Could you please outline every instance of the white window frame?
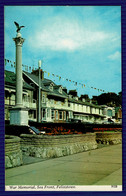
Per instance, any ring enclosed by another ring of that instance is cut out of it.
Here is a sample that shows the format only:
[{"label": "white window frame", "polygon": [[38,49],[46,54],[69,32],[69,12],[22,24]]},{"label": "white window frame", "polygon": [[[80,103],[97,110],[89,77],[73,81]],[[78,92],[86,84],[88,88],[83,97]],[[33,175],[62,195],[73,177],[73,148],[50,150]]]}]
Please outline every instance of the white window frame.
[{"label": "white window frame", "polygon": [[51,83],[49,87],[50,90],[53,91],[53,83]]},{"label": "white window frame", "polygon": [[[59,120],[63,120],[63,112],[61,111],[59,111]],[[60,114],[62,114],[62,118],[60,118]]]},{"label": "white window frame", "polygon": [[62,87],[59,87],[59,93],[63,94],[62,93]]},{"label": "white window frame", "polygon": [[50,116],[50,110],[51,109],[47,108],[47,118],[51,117]]},{"label": "white window frame", "polygon": [[53,119],[54,121],[55,117],[55,111],[53,110],[51,110],[51,119]]},{"label": "white window frame", "polygon": [[58,110],[55,111],[56,120],[58,120],[58,119],[59,114],[58,116]]},{"label": "white window frame", "polygon": [[45,121],[46,117],[46,109],[44,107],[42,110],[42,119],[44,119]]},{"label": "white window frame", "polygon": [[63,114],[64,120],[66,120],[66,111],[64,111]]}]

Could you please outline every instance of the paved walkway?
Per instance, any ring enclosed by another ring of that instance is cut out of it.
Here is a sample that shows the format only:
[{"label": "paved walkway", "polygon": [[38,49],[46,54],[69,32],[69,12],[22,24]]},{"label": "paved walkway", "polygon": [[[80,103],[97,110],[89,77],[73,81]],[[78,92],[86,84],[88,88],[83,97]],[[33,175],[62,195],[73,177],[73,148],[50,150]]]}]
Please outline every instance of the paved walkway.
[{"label": "paved walkway", "polygon": [[121,185],[122,183],[122,144],[117,144],[119,145],[114,145],[105,147],[90,151],[80,153],[68,156],[52,159],[47,160],[43,161],[10,169],[5,170],[5,184],[8,185]]}]

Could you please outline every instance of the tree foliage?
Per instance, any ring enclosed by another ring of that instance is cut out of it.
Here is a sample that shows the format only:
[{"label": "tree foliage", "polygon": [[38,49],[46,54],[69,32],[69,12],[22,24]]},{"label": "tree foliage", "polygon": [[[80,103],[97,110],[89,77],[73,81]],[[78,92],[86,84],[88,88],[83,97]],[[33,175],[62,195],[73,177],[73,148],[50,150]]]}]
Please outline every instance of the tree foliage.
[{"label": "tree foliage", "polygon": [[97,97],[97,103],[100,105],[117,106],[123,105],[122,104],[122,92],[119,92],[118,95],[115,93],[104,93],[98,96]]}]

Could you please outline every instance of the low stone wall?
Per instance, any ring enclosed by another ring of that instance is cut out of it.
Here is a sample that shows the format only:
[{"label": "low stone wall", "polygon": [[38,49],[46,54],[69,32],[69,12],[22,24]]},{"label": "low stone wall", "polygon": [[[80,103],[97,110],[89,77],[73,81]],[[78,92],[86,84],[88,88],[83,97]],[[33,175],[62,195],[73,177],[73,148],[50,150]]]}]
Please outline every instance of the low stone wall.
[{"label": "low stone wall", "polygon": [[89,133],[91,134],[87,134],[69,135],[59,135],[55,136],[37,135],[29,135],[23,134],[19,137],[21,137],[21,146],[22,152],[25,156],[26,155],[37,157],[48,158],[59,157],[73,154],[89,150],[96,149],[97,147],[96,137],[95,133]]},{"label": "low stone wall", "polygon": [[20,148],[20,138],[15,136],[5,135],[5,168],[9,168],[19,166],[23,164],[22,157],[22,152]]},{"label": "low stone wall", "polygon": [[115,132],[109,133],[111,132],[107,133],[109,132],[98,132],[100,133],[96,133],[96,139],[97,143],[102,144],[109,144],[107,145],[111,144],[110,145],[122,143],[122,133],[120,132]]}]

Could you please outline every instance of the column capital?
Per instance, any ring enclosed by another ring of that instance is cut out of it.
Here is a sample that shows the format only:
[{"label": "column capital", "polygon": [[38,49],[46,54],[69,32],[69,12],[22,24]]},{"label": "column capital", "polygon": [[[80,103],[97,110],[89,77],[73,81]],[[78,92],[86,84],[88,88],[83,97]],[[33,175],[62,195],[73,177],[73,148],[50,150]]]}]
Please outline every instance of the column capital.
[{"label": "column capital", "polygon": [[22,46],[25,40],[24,38],[20,37],[16,37],[12,39],[15,41],[16,46],[19,45],[17,46]]}]

